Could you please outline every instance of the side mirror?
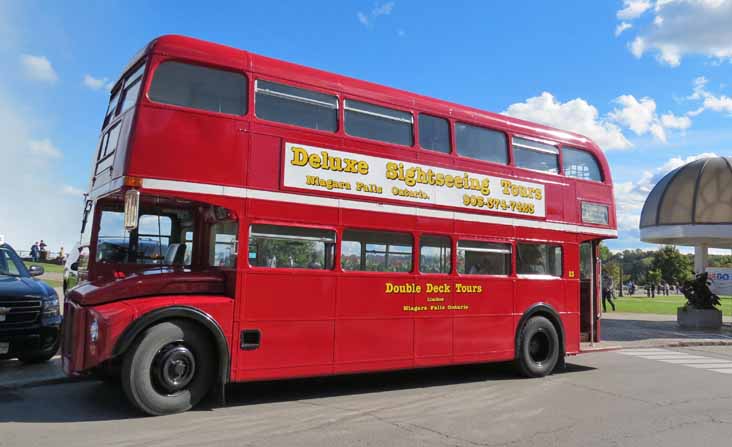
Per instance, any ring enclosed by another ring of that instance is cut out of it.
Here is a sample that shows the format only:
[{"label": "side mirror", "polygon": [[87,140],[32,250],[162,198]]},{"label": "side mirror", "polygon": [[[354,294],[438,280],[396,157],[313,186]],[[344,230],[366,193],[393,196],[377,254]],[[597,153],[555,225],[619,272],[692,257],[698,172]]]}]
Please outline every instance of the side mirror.
[{"label": "side mirror", "polygon": [[34,276],[39,276],[44,274],[44,268],[41,266],[35,265],[31,265],[28,270],[30,275],[36,277]]},{"label": "side mirror", "polygon": [[70,270],[75,272],[78,271],[78,262],[73,262],[69,267]]}]

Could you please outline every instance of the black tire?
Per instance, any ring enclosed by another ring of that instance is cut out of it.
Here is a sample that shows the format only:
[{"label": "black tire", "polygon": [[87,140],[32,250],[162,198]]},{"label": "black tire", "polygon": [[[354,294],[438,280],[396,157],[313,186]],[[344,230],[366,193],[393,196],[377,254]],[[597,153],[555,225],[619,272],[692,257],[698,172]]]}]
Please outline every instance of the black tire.
[{"label": "black tire", "polygon": [[[182,320],[161,322],[145,330],[139,337],[124,357],[120,379],[125,393],[130,402],[141,411],[150,415],[162,415],[183,412],[193,407],[207,395],[214,382],[216,360],[213,347],[208,333],[193,322]],[[170,377],[181,379],[178,384]]]},{"label": "black tire", "polygon": [[518,367],[522,375],[532,378],[543,377],[552,373],[558,363],[561,350],[559,338],[557,331],[553,324],[546,318],[542,316],[536,316],[530,318],[525,324],[521,332],[517,360]]}]

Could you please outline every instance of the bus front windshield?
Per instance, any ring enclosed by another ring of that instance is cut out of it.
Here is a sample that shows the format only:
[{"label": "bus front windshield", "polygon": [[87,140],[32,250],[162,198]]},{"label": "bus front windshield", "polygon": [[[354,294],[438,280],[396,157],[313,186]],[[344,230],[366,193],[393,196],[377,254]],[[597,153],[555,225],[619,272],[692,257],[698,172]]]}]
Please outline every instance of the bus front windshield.
[{"label": "bus front windshield", "polygon": [[141,201],[137,228],[128,232],[125,228],[123,204],[121,200],[111,200],[99,204],[101,214],[96,239],[95,261],[99,264],[116,264],[189,267],[234,267],[236,263],[236,254],[238,225],[234,214],[231,210],[202,203],[168,198],[143,196]]}]

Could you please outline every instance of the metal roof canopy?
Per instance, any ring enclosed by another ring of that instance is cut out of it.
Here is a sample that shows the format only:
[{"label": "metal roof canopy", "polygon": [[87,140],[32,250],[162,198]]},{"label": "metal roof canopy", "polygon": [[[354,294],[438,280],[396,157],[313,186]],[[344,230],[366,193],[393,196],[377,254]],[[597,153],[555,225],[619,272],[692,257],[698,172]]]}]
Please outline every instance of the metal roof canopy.
[{"label": "metal roof canopy", "polygon": [[732,157],[711,157],[693,161],[670,172],[658,182],[648,196],[642,209],[640,223],[640,240],[650,243],[695,246],[695,269],[698,273],[704,270],[708,247],[725,248],[732,248]]}]

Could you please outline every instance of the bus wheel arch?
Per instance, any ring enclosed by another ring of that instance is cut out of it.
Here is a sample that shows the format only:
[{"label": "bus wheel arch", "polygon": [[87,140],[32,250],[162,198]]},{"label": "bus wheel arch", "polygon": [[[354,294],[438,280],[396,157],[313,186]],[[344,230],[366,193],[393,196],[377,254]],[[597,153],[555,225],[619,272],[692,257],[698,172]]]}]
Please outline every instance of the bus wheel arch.
[{"label": "bus wheel arch", "polygon": [[213,317],[198,309],[187,306],[171,306],[154,310],[143,315],[133,321],[125,330],[115,343],[112,353],[112,358],[120,364],[128,352],[135,347],[147,330],[154,326],[165,322],[182,321],[193,325],[207,335],[209,339],[215,348],[215,367],[216,391],[221,404],[225,403],[225,385],[229,382],[230,363],[229,346],[223,331]]},{"label": "bus wheel arch", "polygon": [[[536,303],[524,312],[517,326],[515,336],[515,351],[514,358],[523,374],[527,376],[534,377],[545,375],[544,373],[531,372],[527,370],[526,359],[522,357],[522,353],[524,333],[527,328],[527,324],[531,323],[531,330],[537,330],[542,331],[542,324],[536,320],[548,321],[551,325],[551,329],[547,327],[547,335],[551,338],[553,331],[556,335],[556,341],[558,349],[556,363],[548,373],[559,367],[564,367],[566,348],[566,341],[564,327],[558,312],[550,305],[546,303]],[[539,326],[535,329],[533,326]]]}]

